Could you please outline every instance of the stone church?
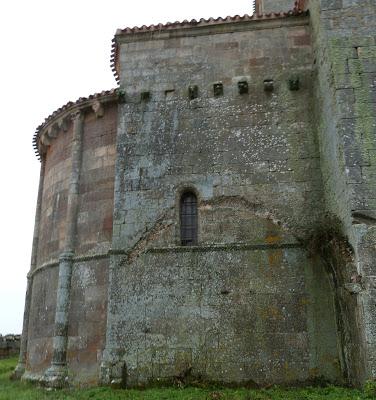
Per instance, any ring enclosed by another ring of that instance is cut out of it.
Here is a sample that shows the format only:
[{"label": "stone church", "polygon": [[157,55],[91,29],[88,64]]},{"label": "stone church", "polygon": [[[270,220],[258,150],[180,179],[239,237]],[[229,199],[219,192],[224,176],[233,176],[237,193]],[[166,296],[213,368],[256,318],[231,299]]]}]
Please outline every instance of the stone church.
[{"label": "stone church", "polygon": [[193,380],[237,385],[312,384],[318,380],[357,386],[376,375],[376,0],[257,0],[254,15],[186,21],[116,30],[112,51],[112,65],[119,87],[68,103],[46,118],[36,131],[34,145],[41,167],[30,271],[28,275],[20,358],[14,376],[56,387],[79,384],[136,387],[168,382]]}]

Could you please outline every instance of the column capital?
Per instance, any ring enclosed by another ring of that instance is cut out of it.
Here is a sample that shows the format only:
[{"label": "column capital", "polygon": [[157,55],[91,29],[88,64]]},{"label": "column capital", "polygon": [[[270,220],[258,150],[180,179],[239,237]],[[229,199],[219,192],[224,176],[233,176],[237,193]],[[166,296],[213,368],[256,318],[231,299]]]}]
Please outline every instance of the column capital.
[{"label": "column capital", "polygon": [[70,251],[66,251],[62,253],[61,253],[59,257],[59,260],[60,262],[65,261],[70,261],[72,260],[74,256],[74,252]]},{"label": "column capital", "polygon": [[83,114],[81,110],[79,109],[75,110],[70,114],[70,116],[71,120],[74,122],[80,119],[81,117],[82,119]]}]

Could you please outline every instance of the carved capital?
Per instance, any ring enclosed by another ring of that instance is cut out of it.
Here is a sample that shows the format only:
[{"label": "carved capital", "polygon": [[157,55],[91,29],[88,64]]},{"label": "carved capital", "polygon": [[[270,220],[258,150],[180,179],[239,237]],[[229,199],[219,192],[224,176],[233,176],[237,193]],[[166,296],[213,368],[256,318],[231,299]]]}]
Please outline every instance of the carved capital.
[{"label": "carved capital", "polygon": [[77,141],[80,142],[81,140],[81,136],[83,131],[84,117],[83,119],[84,113],[80,110],[74,110],[70,115],[71,119],[73,123],[73,141]]},{"label": "carved capital", "polygon": [[82,117],[82,113],[81,110],[76,110],[74,111],[70,114],[71,121],[72,120],[74,122],[78,120]]}]

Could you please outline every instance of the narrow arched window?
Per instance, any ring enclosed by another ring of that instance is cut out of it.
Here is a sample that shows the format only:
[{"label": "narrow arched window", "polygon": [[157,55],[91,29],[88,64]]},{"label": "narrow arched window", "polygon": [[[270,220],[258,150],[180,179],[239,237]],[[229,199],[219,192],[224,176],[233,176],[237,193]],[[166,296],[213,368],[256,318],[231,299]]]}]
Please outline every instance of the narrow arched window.
[{"label": "narrow arched window", "polygon": [[180,217],[181,239],[181,246],[192,246],[197,244],[198,219],[197,206],[197,199],[196,195],[192,192],[185,192],[182,196],[180,202]]}]

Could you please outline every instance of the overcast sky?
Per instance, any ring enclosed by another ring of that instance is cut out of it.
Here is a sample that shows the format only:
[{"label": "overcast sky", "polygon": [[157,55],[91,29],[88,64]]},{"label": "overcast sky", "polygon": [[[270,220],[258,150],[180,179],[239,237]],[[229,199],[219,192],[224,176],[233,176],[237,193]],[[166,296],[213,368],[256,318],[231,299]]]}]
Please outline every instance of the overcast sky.
[{"label": "overcast sky", "polygon": [[192,0],[188,1],[166,0],[155,1],[85,0],[28,0],[10,0],[2,3],[0,17],[1,67],[0,71],[1,133],[1,187],[0,206],[1,218],[0,243],[1,247],[0,302],[0,334],[21,333],[26,281],[26,275],[29,269],[33,227],[40,165],[32,150],[32,137],[36,128],[48,115],[68,101],[117,86],[110,68],[111,41],[117,28],[188,19],[196,19],[241,14],[252,14],[253,0]]}]

